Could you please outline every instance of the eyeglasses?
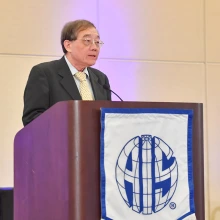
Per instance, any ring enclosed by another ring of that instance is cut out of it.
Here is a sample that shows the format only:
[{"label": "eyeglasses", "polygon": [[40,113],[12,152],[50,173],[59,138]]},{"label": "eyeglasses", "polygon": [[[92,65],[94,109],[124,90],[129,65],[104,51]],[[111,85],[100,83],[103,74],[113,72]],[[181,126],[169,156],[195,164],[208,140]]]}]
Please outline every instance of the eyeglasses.
[{"label": "eyeglasses", "polygon": [[82,41],[85,46],[89,46],[93,44],[94,44],[98,47],[100,48],[104,43],[103,41],[102,43],[102,41],[98,39],[94,39],[87,37],[79,39],[76,40],[82,40]]}]

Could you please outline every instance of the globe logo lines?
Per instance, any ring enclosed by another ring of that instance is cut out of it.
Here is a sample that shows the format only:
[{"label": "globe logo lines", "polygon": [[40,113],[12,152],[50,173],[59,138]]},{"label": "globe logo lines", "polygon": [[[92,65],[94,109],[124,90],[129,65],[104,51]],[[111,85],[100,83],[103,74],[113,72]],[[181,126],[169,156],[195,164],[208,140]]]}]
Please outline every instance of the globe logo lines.
[{"label": "globe logo lines", "polygon": [[117,160],[115,170],[115,177],[118,188],[122,198],[129,208],[138,213],[145,215],[149,215],[161,211],[170,201],[175,193],[178,180],[178,164],[172,150],[163,140],[158,137],[153,137],[150,135],[141,135],[141,137],[137,136],[127,142],[121,151]]}]

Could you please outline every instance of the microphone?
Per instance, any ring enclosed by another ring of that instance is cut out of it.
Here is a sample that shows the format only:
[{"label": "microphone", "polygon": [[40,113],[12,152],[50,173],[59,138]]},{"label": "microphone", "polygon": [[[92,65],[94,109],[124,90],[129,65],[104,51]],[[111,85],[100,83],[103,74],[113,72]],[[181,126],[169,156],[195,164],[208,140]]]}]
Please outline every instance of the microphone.
[{"label": "microphone", "polygon": [[120,97],[120,96],[115,93],[115,92],[111,90],[109,86],[105,84],[104,86],[103,84],[103,88],[107,90],[108,90],[114,94],[122,101],[123,101]]}]

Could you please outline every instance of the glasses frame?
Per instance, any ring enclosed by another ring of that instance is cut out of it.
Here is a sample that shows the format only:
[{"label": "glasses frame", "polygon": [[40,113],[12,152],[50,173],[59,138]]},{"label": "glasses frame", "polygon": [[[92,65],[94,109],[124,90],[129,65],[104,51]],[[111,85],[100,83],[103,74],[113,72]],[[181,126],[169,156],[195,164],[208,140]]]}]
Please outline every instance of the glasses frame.
[{"label": "glasses frame", "polygon": [[[75,40],[82,40],[83,44],[86,46],[91,46],[93,44],[97,46],[99,48],[101,48],[103,46],[104,42],[100,40],[94,39],[87,37],[83,37],[85,38],[80,38]],[[89,40],[90,40],[92,41],[88,43],[85,42]],[[98,41],[99,41],[99,43],[95,42]]]}]

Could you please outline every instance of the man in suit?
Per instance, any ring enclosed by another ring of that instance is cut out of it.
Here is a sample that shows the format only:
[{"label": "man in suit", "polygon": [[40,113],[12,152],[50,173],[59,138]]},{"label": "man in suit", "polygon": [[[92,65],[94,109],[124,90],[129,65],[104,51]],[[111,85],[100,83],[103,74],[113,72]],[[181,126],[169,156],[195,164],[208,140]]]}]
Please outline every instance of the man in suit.
[{"label": "man in suit", "polygon": [[[25,126],[57,102],[68,100],[111,100],[111,92],[103,87],[104,86],[110,88],[107,76],[99,70],[89,67],[94,65],[98,57],[100,49],[103,43],[100,39],[99,34],[94,24],[86,20],[77,20],[72,22],[67,23],[64,27],[61,34],[61,43],[64,55],[61,59],[49,62],[39,64],[33,67],[30,73],[24,93],[24,108],[22,120]],[[84,76],[83,82],[79,76],[80,75]]]}]

